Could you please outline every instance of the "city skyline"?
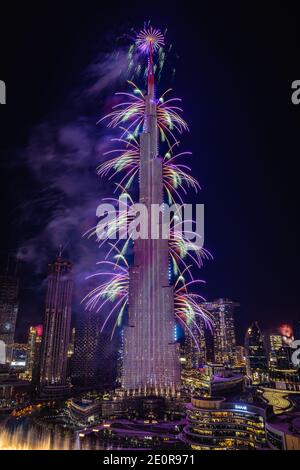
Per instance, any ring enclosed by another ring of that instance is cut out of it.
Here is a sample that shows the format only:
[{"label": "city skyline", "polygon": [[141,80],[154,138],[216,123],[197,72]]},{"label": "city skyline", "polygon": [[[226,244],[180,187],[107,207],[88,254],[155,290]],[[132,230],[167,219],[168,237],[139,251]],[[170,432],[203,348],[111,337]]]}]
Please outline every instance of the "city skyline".
[{"label": "city skyline", "polygon": [[[185,5],[172,5],[172,16],[166,3],[155,11],[155,3],[133,11],[129,22],[123,20],[129,6],[91,4],[89,11],[80,5],[68,10],[63,3],[58,11],[54,1],[34,13],[25,29],[18,17],[12,20],[19,28],[9,47],[17,52],[13,57],[4,55],[5,102],[0,107],[2,170],[0,174],[0,201],[6,228],[0,234],[0,450],[69,450],[110,452],[109,464],[124,451],[155,454],[155,463],[172,463],[185,455],[198,462],[200,451],[279,451],[300,450],[300,317],[297,295],[298,273],[296,211],[297,175],[292,160],[298,155],[299,115],[296,69],[291,62],[296,49],[296,20],[287,7],[275,5],[274,9],[234,6],[219,4],[218,10],[203,2],[201,16]],[[30,97],[21,95],[13,72],[26,63],[28,74],[19,86],[22,91],[27,86]],[[286,26],[286,36],[278,34],[280,24]]]}]

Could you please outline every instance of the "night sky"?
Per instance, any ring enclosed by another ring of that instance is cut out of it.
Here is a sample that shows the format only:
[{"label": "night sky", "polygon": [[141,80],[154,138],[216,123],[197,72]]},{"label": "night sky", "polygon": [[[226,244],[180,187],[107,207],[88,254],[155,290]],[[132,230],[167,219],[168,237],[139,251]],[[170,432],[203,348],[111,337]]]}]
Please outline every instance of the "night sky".
[{"label": "night sky", "polygon": [[[1,194],[1,259],[10,252],[18,254],[22,279],[21,300],[16,339],[25,340],[27,327],[42,320],[47,264],[55,255],[59,243],[67,244],[66,253],[74,263],[78,283],[84,292],[84,276],[102,255],[92,242],[82,239],[82,234],[92,223],[97,205],[104,194],[109,194],[111,187],[97,178],[95,169],[107,144],[104,128],[95,124],[113,102],[111,96],[115,91],[126,90],[125,77],[115,72],[124,68],[123,50],[131,43],[127,35],[132,28],[139,30],[147,19],[162,30],[168,29],[166,42],[172,47],[160,88],[172,86],[177,96],[183,97],[184,116],[190,125],[190,133],[182,138],[182,148],[193,151],[193,174],[200,182],[203,191],[193,201],[205,203],[205,246],[214,254],[214,261],[206,264],[200,275],[207,283],[202,292],[207,299],[226,297],[241,303],[236,318],[239,344],[250,321],[258,320],[263,328],[270,328],[299,317],[298,285],[299,277],[298,171],[300,119],[300,107],[291,103],[291,83],[300,77],[299,46],[299,7],[275,2],[265,7],[259,2],[200,2],[196,11],[193,6],[196,2],[141,2],[45,2],[30,8],[30,4],[1,7],[0,56],[0,77],[7,85],[7,105],[0,106]],[[81,310],[76,297],[74,310]],[[112,54],[117,50],[122,51],[118,57]]]}]

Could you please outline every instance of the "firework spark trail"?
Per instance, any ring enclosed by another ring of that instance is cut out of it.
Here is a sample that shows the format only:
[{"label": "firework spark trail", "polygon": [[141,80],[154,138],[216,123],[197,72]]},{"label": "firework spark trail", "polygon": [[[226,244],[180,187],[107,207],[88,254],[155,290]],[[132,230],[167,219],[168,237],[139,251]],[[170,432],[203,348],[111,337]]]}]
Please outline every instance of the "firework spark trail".
[{"label": "firework spark trail", "polygon": [[[107,152],[104,156],[113,154],[115,156],[99,165],[98,170],[98,174],[102,177],[106,177],[110,180],[119,175],[125,173],[122,177],[120,184],[124,186],[125,190],[130,189],[133,183],[139,178],[140,164],[140,147],[135,137],[128,133],[134,142],[123,139],[114,139],[125,146],[122,148],[117,148]],[[180,158],[191,155],[191,152],[181,152],[170,157],[171,148],[165,155],[163,161],[163,183],[170,204],[175,203],[177,198],[181,204],[184,204],[181,193],[187,194],[187,189],[193,189],[196,193],[201,189],[197,180],[190,174],[191,170],[189,166],[175,162]]]},{"label": "firework spark trail", "polygon": [[[145,95],[132,81],[127,81],[133,88],[133,93],[128,93],[122,92],[116,93],[116,96],[124,97],[124,101],[114,106],[113,111],[101,118],[98,123],[108,119],[108,127],[114,128],[128,124],[121,137],[122,139],[126,133],[132,133],[136,138],[144,124],[146,104]],[[175,130],[180,134],[188,130],[188,126],[184,119],[180,116],[182,109],[176,105],[182,99],[178,98],[171,98],[165,101],[165,95],[173,89],[168,89],[157,101],[157,123],[162,142],[166,142],[170,148],[178,141],[174,133]]]},{"label": "firework spark trail", "polygon": [[[104,321],[101,330],[102,331],[109,320],[121,305],[114,328],[116,327],[116,323],[120,323],[120,317],[124,312],[125,308],[128,304],[129,284],[129,267],[125,257],[121,257],[124,263],[124,267],[109,261],[104,261],[97,263],[107,268],[112,268],[112,271],[106,270],[94,274],[88,277],[91,278],[97,276],[104,276],[109,278],[88,293],[83,300],[89,309],[97,309],[97,312],[101,311],[106,304],[110,302],[115,304],[109,314]],[[193,292],[189,292],[188,288],[192,285],[204,283],[202,280],[193,280],[186,282],[182,272],[175,285],[174,304],[175,314],[188,328],[191,323],[197,325],[196,319],[198,316],[204,320],[206,326],[210,328],[212,321],[211,314],[200,305],[205,299],[200,295]],[[188,271],[188,266],[184,271]]]}]

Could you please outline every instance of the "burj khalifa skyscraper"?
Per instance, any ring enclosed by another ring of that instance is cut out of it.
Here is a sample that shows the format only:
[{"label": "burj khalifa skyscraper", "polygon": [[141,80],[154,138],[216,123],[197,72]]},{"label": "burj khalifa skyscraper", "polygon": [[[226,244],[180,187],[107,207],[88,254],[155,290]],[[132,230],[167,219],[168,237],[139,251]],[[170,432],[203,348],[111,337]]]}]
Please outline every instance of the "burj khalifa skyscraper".
[{"label": "burj khalifa skyscraper", "polygon": [[[134,263],[129,269],[129,313],[128,324],[125,328],[124,335],[124,343],[123,374],[122,385],[126,393],[140,395],[151,395],[174,396],[179,387],[179,358],[174,336],[175,321],[174,310],[174,288],[169,282],[169,253],[168,240],[162,237],[162,231],[159,229],[159,238],[153,240],[149,229],[149,237],[145,239],[137,239],[134,244]],[[147,94],[145,98],[144,125],[140,138],[140,161],[139,202],[145,205],[148,210],[148,227],[151,227],[151,205],[156,204],[161,205],[163,201],[163,166],[162,159],[159,155],[157,114],[157,101],[155,95],[155,87],[153,57],[158,43],[164,39],[155,34],[155,30],[146,31],[140,39],[142,46],[148,54],[148,65]]]},{"label": "burj khalifa skyscraper", "polygon": [[[126,396],[150,396],[173,397],[177,395],[180,385],[180,370],[178,344],[175,339],[175,327],[180,324],[191,337],[200,353],[201,347],[193,331],[199,329],[199,319],[203,319],[206,326],[212,321],[201,305],[203,298],[200,293],[192,291],[204,281],[194,278],[191,267],[200,268],[211,255],[199,242],[198,231],[194,232],[192,215],[186,216],[185,211],[186,205],[182,197],[192,188],[197,192],[200,187],[189,166],[179,163],[178,158],[190,156],[191,152],[176,151],[179,145],[177,135],[189,129],[181,115],[180,98],[168,97],[169,89],[156,98],[155,76],[162,70],[164,38],[159,30],[149,27],[138,33],[133,51],[137,52],[138,66],[134,71],[140,75],[141,68],[140,59],[146,56],[148,61],[146,66],[147,88],[146,94],[130,81],[134,91],[117,93],[117,104],[113,106],[112,111],[100,120],[108,120],[108,127],[118,128],[121,133],[120,137],[112,140],[117,143],[115,148],[105,153],[111,156],[98,167],[98,174],[111,180],[123,174],[114,191],[119,193],[119,199],[109,198],[112,204],[102,204],[97,214],[101,221],[87,233],[96,235],[101,247],[106,243],[109,247],[106,257],[98,263],[101,269],[96,275],[103,281],[85,297],[88,309],[108,310],[101,329],[114,322],[112,333],[126,321],[123,332],[123,346],[122,389]],[[117,231],[121,236],[115,237]]]}]

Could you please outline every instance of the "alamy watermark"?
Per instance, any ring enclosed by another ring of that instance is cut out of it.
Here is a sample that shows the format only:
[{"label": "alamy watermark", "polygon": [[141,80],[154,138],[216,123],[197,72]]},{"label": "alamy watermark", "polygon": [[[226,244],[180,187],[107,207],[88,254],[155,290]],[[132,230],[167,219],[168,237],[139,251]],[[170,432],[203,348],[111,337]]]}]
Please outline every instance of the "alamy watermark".
[{"label": "alamy watermark", "polygon": [[4,81],[0,80],[0,104],[6,104],[6,85]]},{"label": "alamy watermark", "polygon": [[0,340],[0,364],[5,364],[6,362],[6,346],[3,340]]},{"label": "alamy watermark", "polygon": [[291,85],[292,90],[295,90],[292,92],[291,99],[292,103],[295,105],[299,105],[300,103],[300,80],[294,80]]},{"label": "alamy watermark", "polygon": [[291,348],[296,350],[292,354],[291,358],[292,364],[296,367],[300,367],[300,340],[294,340],[291,344]]},{"label": "alamy watermark", "polygon": [[130,239],[134,240],[141,239],[145,240],[148,239],[156,240],[161,239],[174,239],[184,241],[189,250],[199,250],[203,247],[204,241],[204,204],[177,204],[169,205],[164,203],[157,204],[131,203],[125,193],[119,197],[118,204],[102,203],[97,208],[96,214],[99,219],[96,229],[97,240],[114,239]]}]

